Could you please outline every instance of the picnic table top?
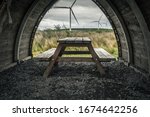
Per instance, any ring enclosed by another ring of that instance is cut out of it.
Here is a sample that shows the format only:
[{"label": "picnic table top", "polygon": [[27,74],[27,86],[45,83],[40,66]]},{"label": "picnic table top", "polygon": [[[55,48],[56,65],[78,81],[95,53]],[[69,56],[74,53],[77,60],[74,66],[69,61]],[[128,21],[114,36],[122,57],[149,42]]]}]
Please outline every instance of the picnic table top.
[{"label": "picnic table top", "polygon": [[69,37],[61,39],[60,39],[56,42],[61,43],[72,43],[70,44],[75,43],[81,43],[79,44],[86,43],[91,43],[91,42],[90,38],[86,37]]}]

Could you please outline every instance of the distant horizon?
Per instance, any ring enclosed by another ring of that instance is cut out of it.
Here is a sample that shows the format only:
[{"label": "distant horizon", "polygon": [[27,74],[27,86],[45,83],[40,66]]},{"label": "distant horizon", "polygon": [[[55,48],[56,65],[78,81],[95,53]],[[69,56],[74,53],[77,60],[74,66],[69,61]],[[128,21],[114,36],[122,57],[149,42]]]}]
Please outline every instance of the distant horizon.
[{"label": "distant horizon", "polygon": [[[93,30],[91,29],[96,30],[113,30],[113,28],[101,28],[97,29],[96,27],[90,28],[84,27],[86,28],[72,28],[72,30],[91,30],[89,29]],[[43,31],[44,30],[58,30],[54,28],[55,29],[50,28],[42,29],[38,28],[37,30]],[[68,30],[69,32],[69,28],[65,28],[67,29],[63,28],[59,29],[62,30]]]}]

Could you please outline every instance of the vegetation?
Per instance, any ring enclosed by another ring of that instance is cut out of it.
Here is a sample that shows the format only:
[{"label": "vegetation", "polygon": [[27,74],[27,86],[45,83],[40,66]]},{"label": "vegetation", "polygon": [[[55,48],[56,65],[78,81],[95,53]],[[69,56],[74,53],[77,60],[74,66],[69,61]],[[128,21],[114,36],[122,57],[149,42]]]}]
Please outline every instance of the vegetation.
[{"label": "vegetation", "polygon": [[[44,31],[38,30],[36,33],[35,38],[33,44],[33,50],[32,48],[33,54],[34,56],[38,54],[51,48],[56,48],[57,46],[57,41],[59,38],[72,37],[88,37],[92,40],[92,44],[94,47],[95,48],[103,48],[116,57],[118,56],[118,49],[115,37],[113,30],[109,29],[99,29],[101,30],[93,29],[79,30],[79,29],[74,30],[71,32],[67,30],[60,29],[54,30],[48,29],[46,30],[42,30]],[[82,48],[80,48],[66,48],[69,50],[78,50]],[[82,49],[84,49],[83,47]]]}]

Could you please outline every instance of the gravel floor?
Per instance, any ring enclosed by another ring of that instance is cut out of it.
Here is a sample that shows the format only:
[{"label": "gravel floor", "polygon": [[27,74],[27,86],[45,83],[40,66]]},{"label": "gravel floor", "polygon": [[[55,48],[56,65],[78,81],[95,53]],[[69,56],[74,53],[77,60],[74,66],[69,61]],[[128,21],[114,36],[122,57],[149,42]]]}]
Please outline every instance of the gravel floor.
[{"label": "gravel floor", "polygon": [[102,77],[98,74],[100,73],[96,71],[96,65],[93,63],[59,63],[59,65],[54,68],[53,72],[49,78],[45,80],[41,77],[48,63],[44,62],[38,62],[34,60],[29,60],[24,62],[19,65],[0,73],[0,99],[6,100],[13,99],[18,100],[22,99],[26,100],[35,99],[47,99],[51,100],[55,99],[59,100],[59,99],[63,100],[78,99],[86,100],[91,99],[89,100],[110,99],[115,99],[119,100],[126,99],[150,99],[150,81],[145,77],[139,73],[135,72],[133,69],[126,67],[123,63],[117,62],[107,63],[103,63],[106,70],[106,76]]}]

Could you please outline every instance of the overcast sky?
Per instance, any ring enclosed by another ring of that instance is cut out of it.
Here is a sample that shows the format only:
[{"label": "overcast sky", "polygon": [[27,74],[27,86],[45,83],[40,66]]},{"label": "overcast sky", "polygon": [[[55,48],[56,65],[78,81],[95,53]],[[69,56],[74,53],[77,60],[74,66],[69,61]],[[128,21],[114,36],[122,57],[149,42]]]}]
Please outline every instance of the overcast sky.
[{"label": "overcast sky", "polygon": [[[106,17],[97,5],[91,0],[77,0],[77,1],[72,8],[79,22],[79,26],[74,19],[73,15],[72,18],[72,28],[98,28],[98,23],[92,21],[98,21],[101,15],[103,15],[101,21],[101,26],[99,27],[106,28],[111,28],[111,27],[107,18]],[[53,8],[54,6],[69,7],[71,6],[74,1],[75,0],[59,0],[46,14],[41,22],[39,26],[39,29],[54,28],[54,25],[59,25],[61,26],[66,25],[64,26],[69,27],[69,9],[65,9]],[[107,26],[106,24],[107,22]]]}]

